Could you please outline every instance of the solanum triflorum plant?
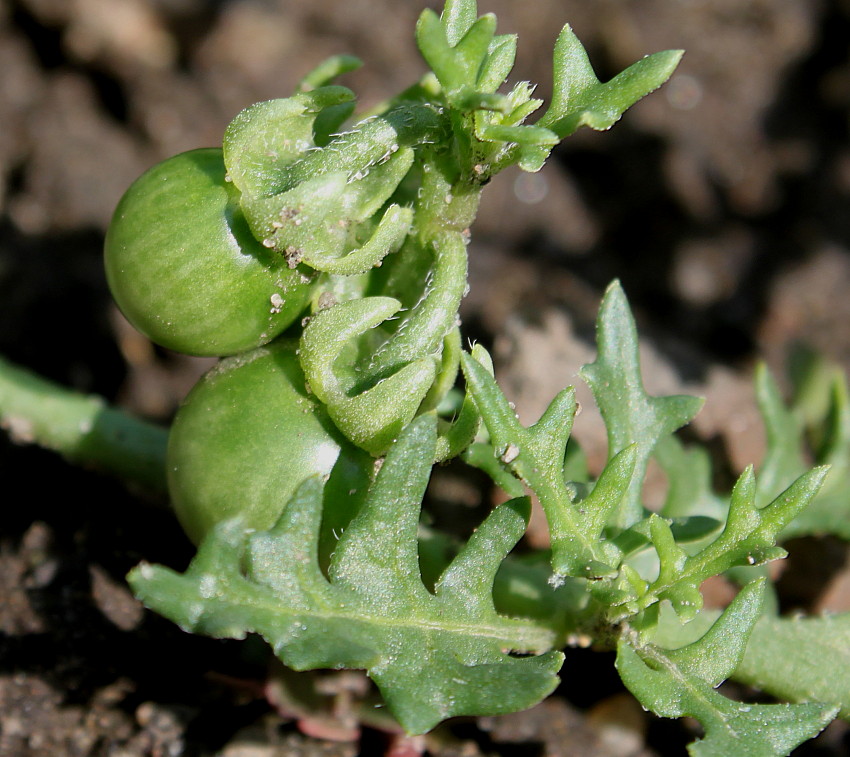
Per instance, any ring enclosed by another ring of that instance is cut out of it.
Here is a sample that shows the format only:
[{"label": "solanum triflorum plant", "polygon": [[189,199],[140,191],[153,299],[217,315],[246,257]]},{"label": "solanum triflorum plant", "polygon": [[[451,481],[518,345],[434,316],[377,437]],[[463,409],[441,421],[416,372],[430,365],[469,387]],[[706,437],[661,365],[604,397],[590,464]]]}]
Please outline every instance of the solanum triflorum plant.
[{"label": "solanum triflorum plant", "polygon": [[[527,123],[543,104],[524,81],[501,93],[514,61],[516,37],[496,34],[493,15],[478,17],[475,0],[448,0],[441,17],[426,9],[416,28],[416,42],[431,71],[411,87],[358,121],[352,91],[331,82],[359,62],[335,57],[305,78],[294,96],[249,106],[228,125],[221,149],[200,149],[168,159],[141,177],[120,202],[106,241],[106,270],[115,299],[129,319],[155,342],[186,353],[224,358],[190,393],[171,428],[167,454],[168,487],[179,520],[200,548],[186,574],[143,563],[128,580],[142,601],[188,630],[225,638],[260,633],[284,663],[294,669],[365,668],[404,730],[421,734],[451,716],[506,713],[531,706],[555,689],[565,646],[582,642],[617,651],[617,670],[642,705],[663,717],[697,717],[706,735],[690,747],[693,755],[784,755],[850,708],[848,645],[823,663],[794,663],[797,644],[821,649],[850,633],[848,616],[790,622],[776,617],[764,564],[784,556],[779,537],[822,530],[829,517],[823,502],[800,516],[822,487],[827,468],[806,469],[799,454],[804,432],[794,413],[783,407],[768,375],[759,374],[759,391],[771,446],[759,479],[747,468],[727,499],[712,492],[706,455],[683,446],[673,433],[691,420],[702,403],[693,397],[650,397],[642,385],[634,324],[624,294],[616,282],[605,293],[597,323],[598,358],[582,370],[608,429],[609,461],[597,477],[590,476],[570,436],[576,405],[572,388],[559,393],[536,424],[524,428],[497,384],[485,349],[463,350],[457,311],[467,288],[467,244],[483,186],[508,165],[538,171],[554,146],[581,126],[607,130],[636,101],[665,82],[679,62],[680,51],[651,54],[606,83],[598,81],[582,47],[567,25],[555,43],[554,96],[540,118]],[[432,532],[442,549],[420,550],[420,512],[432,465],[457,456],[486,472],[508,495],[463,546]],[[850,414],[843,382],[837,384],[819,458],[839,468],[826,496],[849,490]],[[547,563],[509,555],[527,526],[531,493],[548,518],[551,540]],[[700,584],[729,570],[743,588],[724,612],[703,610]],[[714,690],[734,676],[790,700],[790,704],[740,704]],[[670,479],[667,500],[658,513],[644,508],[641,485],[652,457]],[[466,395],[453,388],[462,370]]]}]

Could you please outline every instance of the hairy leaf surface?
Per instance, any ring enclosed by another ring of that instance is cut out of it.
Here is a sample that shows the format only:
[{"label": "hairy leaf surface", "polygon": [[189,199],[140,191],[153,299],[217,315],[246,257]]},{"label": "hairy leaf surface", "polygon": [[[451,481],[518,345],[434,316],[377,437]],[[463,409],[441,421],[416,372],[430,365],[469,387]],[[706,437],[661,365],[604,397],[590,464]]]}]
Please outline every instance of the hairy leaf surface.
[{"label": "hairy leaf surface", "polygon": [[745,655],[734,675],[734,679],[749,684],[783,699],[794,701],[821,701],[839,706],[841,718],[850,718],[850,612],[838,616],[784,619],[770,616],[763,617],[753,629]]},{"label": "hairy leaf surface", "polygon": [[[436,440],[435,418],[423,415],[409,426],[389,452],[366,504],[339,540],[326,578],[319,567],[317,541],[321,518],[321,482],[313,477],[301,486],[271,530],[247,535],[236,520],[224,523],[204,543],[184,576],[163,567],[144,565],[131,572],[130,581],[138,596],[149,606],[189,630],[219,637],[241,638],[251,631],[263,635],[284,663],[297,670],[328,668],[364,668],[379,686],[391,710],[409,733],[423,733],[450,716],[509,713],[532,705],[554,690],[563,655],[550,649],[557,644],[556,634],[534,623],[498,615],[493,604],[493,580],[502,561],[524,532],[529,512],[528,499],[513,500],[495,510],[446,569],[431,594],[423,584],[419,566],[417,531],[420,505],[429,476]],[[514,658],[510,652],[543,654]]]},{"label": "hairy leaf surface", "polygon": [[633,646],[625,639],[618,646],[617,668],[625,684],[643,705],[662,717],[676,718],[690,716],[699,720],[705,730],[704,738],[691,744],[688,749],[692,757],[782,757],[789,754],[797,745],[819,733],[835,715],[837,707],[813,703],[798,704],[747,705],[730,700],[714,689],[737,668],[762,607],[764,580],[747,585],[708,631],[698,641],[675,650],[665,650],[653,645]]},{"label": "hairy leaf surface", "polygon": [[649,458],[658,442],[692,420],[702,405],[702,399],[688,396],[653,397],[645,391],[641,374],[636,327],[625,296],[618,282],[614,282],[608,288],[601,304],[597,321],[597,338],[598,356],[594,362],[583,367],[580,374],[591,388],[606,425],[609,445],[609,461],[628,446],[635,445],[635,471],[624,502],[616,518],[616,523],[625,528],[642,518],[641,488]]}]

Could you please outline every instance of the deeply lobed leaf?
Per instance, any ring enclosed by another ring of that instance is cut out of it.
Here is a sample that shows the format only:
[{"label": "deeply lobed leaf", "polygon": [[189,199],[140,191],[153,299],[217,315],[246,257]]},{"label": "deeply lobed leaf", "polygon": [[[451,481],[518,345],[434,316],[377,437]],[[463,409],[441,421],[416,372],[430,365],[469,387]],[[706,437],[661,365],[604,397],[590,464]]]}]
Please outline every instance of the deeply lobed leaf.
[{"label": "deeply lobed leaf", "polygon": [[740,662],[748,639],[759,616],[765,587],[763,580],[747,585],[709,630],[699,640],[673,651],[649,645],[640,646],[623,639],[618,647],[617,668],[625,684],[643,705],[662,717],[676,718],[690,716],[699,720],[705,730],[705,737],[687,748],[693,757],[727,757],[732,754],[747,757],[782,757],[789,754],[796,746],[820,732],[836,714],[837,707],[813,703],[758,705],[741,704],[728,699],[715,690],[716,686],[733,672]]},{"label": "deeply lobed leaf", "polygon": [[694,417],[704,402],[700,399],[686,396],[652,397],[645,391],[641,374],[636,327],[623,291],[618,282],[614,282],[607,289],[599,310],[597,322],[597,341],[598,355],[595,361],[581,368],[581,376],[591,388],[606,425],[609,446],[608,455],[609,460],[630,445],[636,445],[635,473],[630,483],[626,499],[615,522],[625,528],[639,521],[643,514],[641,489],[649,459],[656,445]]},{"label": "deeply lobed leaf", "polygon": [[[434,418],[423,416],[412,423],[390,450],[366,504],[340,538],[326,578],[320,569],[316,547],[321,518],[321,482],[313,478],[303,483],[273,529],[248,536],[237,521],[225,522],[205,541],[188,571],[182,576],[162,567],[142,565],[130,574],[130,583],[145,603],[189,630],[219,637],[243,638],[249,631],[262,634],[285,664],[297,670],[346,667],[366,669],[383,693],[389,707],[409,733],[422,733],[449,716],[510,712],[530,706],[554,690],[563,655],[549,650],[557,643],[553,633],[533,623],[498,615],[492,602],[493,581],[500,562],[525,531],[529,510],[528,500],[515,500],[497,508],[441,576],[433,595],[425,588],[419,571],[416,532],[420,507],[434,455],[436,432]],[[511,657],[511,652],[542,653],[526,657]]]}]

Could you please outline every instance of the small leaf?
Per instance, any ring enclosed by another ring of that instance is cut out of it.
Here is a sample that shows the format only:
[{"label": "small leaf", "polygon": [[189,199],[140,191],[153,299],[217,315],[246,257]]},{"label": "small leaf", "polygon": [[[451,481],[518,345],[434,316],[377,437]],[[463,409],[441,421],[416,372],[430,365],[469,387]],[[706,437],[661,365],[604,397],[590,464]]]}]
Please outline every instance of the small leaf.
[{"label": "small leaf", "polygon": [[478,129],[476,134],[480,140],[495,142],[508,142],[526,145],[548,145],[552,146],[558,143],[559,139],[554,133],[547,129],[533,126],[510,126],[499,124],[487,124]]},{"label": "small leaf", "polygon": [[490,13],[477,19],[458,43],[454,46],[455,58],[455,64],[458,74],[462,71],[462,83],[470,88],[475,88],[478,84],[480,75],[494,37],[497,22],[494,14]]},{"label": "small leaf", "polygon": [[774,498],[808,468],[802,459],[803,439],[802,422],[784,405],[777,385],[764,364],[760,364],[756,369],[755,378],[756,394],[759,408],[765,426],[767,451],[759,471],[757,497],[760,504],[766,503]]},{"label": "small leaf", "polygon": [[642,517],[641,488],[649,458],[658,443],[691,420],[702,405],[702,399],[686,396],[652,397],[645,392],[641,375],[636,328],[624,294],[619,284],[615,281],[607,290],[601,304],[597,321],[597,335],[598,355],[594,362],[583,367],[579,373],[591,389],[605,421],[609,445],[608,456],[609,460],[626,447],[636,445],[635,471],[626,500],[621,509],[616,524],[622,527],[630,526]]},{"label": "small leaf", "polygon": [[396,313],[400,307],[399,301],[386,297],[369,297],[342,302],[313,316],[302,332],[299,354],[304,372],[311,389],[327,407],[329,414],[339,428],[352,442],[374,454],[381,454],[415,414],[436,376],[436,363],[428,356],[415,359],[363,391],[357,391],[357,386],[363,377],[352,364],[342,365],[339,359],[355,339]]},{"label": "small leaf", "polygon": [[517,38],[515,34],[494,36],[480,72],[477,83],[477,88],[484,92],[495,92],[506,80],[514,66],[517,44]]},{"label": "small leaf", "polygon": [[625,684],[643,705],[662,717],[676,718],[690,716],[699,720],[705,730],[705,737],[689,746],[688,751],[694,757],[728,757],[735,754],[744,757],[783,757],[804,741],[817,735],[837,713],[837,707],[818,704],[794,704],[746,705],[731,701],[714,689],[739,663],[748,639],[759,614],[765,586],[763,579],[745,587],[711,628],[697,641],[673,651],[649,645],[634,648],[626,639],[619,643],[616,666]]},{"label": "small leaf", "polygon": [[842,371],[834,377],[828,392],[827,412],[822,433],[822,443],[818,452],[817,461],[830,466],[830,473],[822,489],[811,503],[785,530],[782,536],[786,539],[804,535],[820,535],[828,533],[850,540],[850,498],[846,495],[850,487],[850,402],[848,398],[847,378]]},{"label": "small leaf", "polygon": [[706,448],[696,445],[686,448],[676,436],[668,436],[657,443],[653,451],[653,456],[662,468],[667,479],[668,487],[661,514],[669,518],[678,518],[688,516],[705,516],[720,520],[725,519],[729,504],[713,492],[711,459]]},{"label": "small leaf", "polygon": [[298,85],[298,91],[303,92],[308,92],[320,87],[331,84],[333,80],[344,74],[357,70],[363,65],[363,61],[355,56],[342,54],[329,57],[302,78]]},{"label": "small leaf", "polygon": [[778,536],[789,522],[805,508],[818,491],[826,474],[826,468],[817,468],[802,476],[766,508],[758,508],[755,503],[755,479],[751,466],[740,477],[733,490],[726,525],[718,537],[695,554],[688,556],[673,542],[672,535],[665,533],[664,522],[655,515],[652,524],[652,538],[661,562],[659,577],[649,588],[643,607],[649,606],[651,599],[670,599],[675,606],[683,597],[692,602],[702,581],[736,566],[757,565],[786,556],[785,550],[775,546]]},{"label": "small leaf", "polygon": [[446,37],[449,45],[455,46],[467,33],[475,21],[478,13],[476,0],[446,0],[444,8],[440,16],[440,20],[445,29]]},{"label": "small leaf", "polygon": [[[485,14],[468,25],[470,5],[461,9],[454,5],[445,11],[442,18],[438,18],[432,10],[426,9],[419,18],[416,29],[416,39],[421,53],[439,81],[449,103],[460,111],[468,111],[480,108],[503,108],[504,97],[492,95],[502,80],[491,86],[495,77],[501,76],[510,53],[509,43],[501,42],[493,46],[497,18],[492,14]],[[499,56],[493,60],[492,67],[487,65],[493,51]]]},{"label": "small leaf", "polygon": [[554,88],[551,106],[538,125],[550,128],[563,139],[584,124],[600,131],[610,128],[634,103],[660,86],[668,79],[677,66],[684,51],[672,50],[649,55],[627,68],[606,84],[597,79],[584,48],[567,24],[561,32],[555,45]]},{"label": "small leaf", "polygon": [[419,17],[415,30],[416,42],[423,57],[436,76],[443,88],[449,87],[456,88],[459,84],[455,69],[455,57],[453,48],[447,36],[447,30],[435,12],[430,9],[425,9]]}]

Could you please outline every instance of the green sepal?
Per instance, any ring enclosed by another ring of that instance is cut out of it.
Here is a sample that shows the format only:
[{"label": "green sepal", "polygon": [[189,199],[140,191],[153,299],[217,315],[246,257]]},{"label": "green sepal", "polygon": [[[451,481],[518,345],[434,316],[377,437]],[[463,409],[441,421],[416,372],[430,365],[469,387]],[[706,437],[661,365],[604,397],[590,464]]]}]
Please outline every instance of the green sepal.
[{"label": "green sepal", "polygon": [[327,407],[329,414],[339,429],[355,444],[375,455],[383,453],[406,424],[414,417],[436,376],[436,365],[433,357],[427,356],[412,360],[392,375],[382,378],[372,386],[358,391],[363,375],[357,372],[355,366],[340,359],[358,337],[394,315],[402,307],[398,301],[388,297],[369,297],[340,303],[313,316],[302,332],[299,355],[310,389]]},{"label": "green sepal", "polygon": [[321,247],[301,248],[300,261],[317,270],[327,273],[350,276],[365,273],[371,269],[380,265],[384,258],[389,254],[397,251],[406,239],[413,219],[413,209],[392,205],[386,210],[373,233],[365,243],[358,248],[348,251],[340,257],[333,257],[325,253]]},{"label": "green sepal", "polygon": [[734,754],[744,757],[783,757],[804,741],[817,735],[836,714],[837,708],[829,705],[803,704],[745,705],[728,699],[715,690],[716,686],[731,675],[740,663],[763,604],[765,583],[763,579],[745,586],[721,616],[699,640],[675,650],[662,649],[651,644],[639,645],[635,639],[625,638],[619,642],[616,665],[625,684],[643,705],[661,717],[676,718],[690,716],[699,720],[705,730],[704,738],[691,744],[687,749],[693,757],[727,757]]},{"label": "green sepal", "polygon": [[396,207],[387,210],[381,221],[385,226],[371,232],[377,237],[358,243],[356,226],[375,215],[385,204],[414,162],[412,148],[399,148],[380,163],[352,174],[342,170],[318,171],[315,175],[300,181],[291,188],[269,197],[242,196],[241,206],[253,233],[265,247],[276,250],[290,261],[313,261],[314,267],[325,272],[355,274],[369,269],[387,254],[400,246],[410,226],[413,211]]},{"label": "green sepal", "polygon": [[440,363],[435,380],[420,407],[420,413],[438,410],[441,404],[450,391],[455,387],[460,366],[460,356],[462,352],[462,339],[459,327],[455,325],[443,339],[442,344]]},{"label": "green sepal", "polygon": [[287,167],[301,159],[315,144],[313,138],[314,122],[323,109],[354,100],[354,93],[345,87],[329,86],[297,94],[289,98],[278,99],[256,103],[243,110],[231,121],[224,134],[223,151],[228,177],[239,191],[250,196],[268,196],[280,192],[285,186],[284,172]]},{"label": "green sepal", "polygon": [[382,377],[397,370],[412,360],[427,356],[438,356],[445,337],[457,326],[457,313],[467,288],[467,256],[466,241],[461,232],[443,231],[434,235],[425,247],[427,251],[433,258],[424,292],[417,303],[405,315],[398,328],[387,341],[375,350],[365,368],[367,375]]},{"label": "green sepal", "polygon": [[[329,263],[355,250],[355,258],[374,260],[387,248],[384,240],[371,242],[364,236],[374,230],[373,217],[386,205],[414,164],[416,150],[422,146],[443,141],[449,124],[436,107],[426,103],[402,103],[377,116],[363,119],[348,132],[321,136],[322,146],[313,142],[312,125],[298,111],[302,100],[311,98],[320,101],[313,109],[330,100],[339,87],[326,87],[246,110],[232,122],[225,137],[225,153],[232,166],[232,181],[241,191],[240,205],[253,235],[266,247],[276,250],[292,264],[311,257],[328,272],[347,269],[348,264]],[[320,124],[323,130],[332,127],[334,119]],[[292,121],[299,128],[284,129]],[[344,114],[334,110],[333,119]]]},{"label": "green sepal", "polygon": [[[424,415],[409,426],[390,450],[365,503],[338,541],[326,578],[319,566],[316,547],[321,520],[321,481],[309,478],[299,489],[271,530],[249,534],[234,521],[221,524],[206,540],[184,576],[159,566],[143,565],[130,572],[129,581],[143,602],[188,630],[219,637],[240,638],[251,632],[262,634],[285,664],[295,669],[362,668],[376,681],[390,709],[408,733],[423,733],[444,719],[459,715],[495,715],[529,707],[553,691],[564,655],[550,650],[558,642],[554,633],[532,622],[498,615],[491,596],[497,567],[525,531],[529,510],[527,498],[498,506],[443,573],[432,595],[422,583],[416,537],[421,500],[428,482],[436,435],[434,419]],[[511,657],[510,650],[536,656]]]},{"label": "green sepal", "polygon": [[[480,427],[481,417],[470,394],[466,391],[457,417],[450,422],[440,420],[435,462],[443,462],[459,455],[473,443]],[[493,375],[493,366],[491,357],[484,347],[477,344],[472,347],[471,356],[489,372]],[[462,351],[460,347],[458,330],[458,367]],[[514,496],[521,496],[521,491]]]}]

